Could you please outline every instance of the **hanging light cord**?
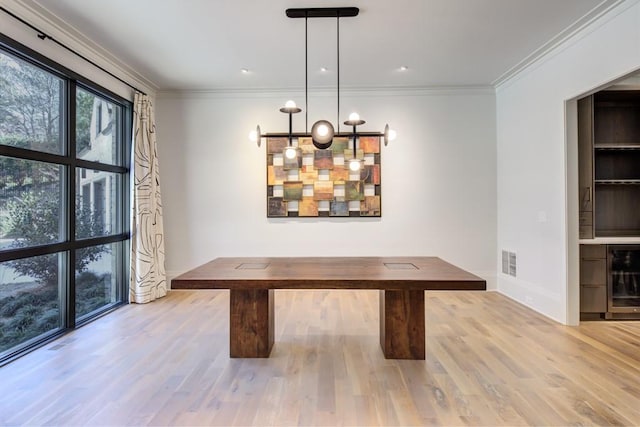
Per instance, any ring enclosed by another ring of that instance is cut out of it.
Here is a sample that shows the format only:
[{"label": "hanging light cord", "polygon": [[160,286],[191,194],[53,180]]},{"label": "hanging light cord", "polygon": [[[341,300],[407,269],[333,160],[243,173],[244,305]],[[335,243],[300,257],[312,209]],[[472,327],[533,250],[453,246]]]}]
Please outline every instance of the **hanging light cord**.
[{"label": "hanging light cord", "polygon": [[305,132],[308,133],[308,56],[307,52],[308,48],[308,32],[307,28],[308,18],[308,12],[305,16]]},{"label": "hanging light cord", "polygon": [[338,12],[336,19],[337,21],[336,29],[337,27],[337,128],[338,134],[340,131],[340,40],[339,21],[340,17]]}]

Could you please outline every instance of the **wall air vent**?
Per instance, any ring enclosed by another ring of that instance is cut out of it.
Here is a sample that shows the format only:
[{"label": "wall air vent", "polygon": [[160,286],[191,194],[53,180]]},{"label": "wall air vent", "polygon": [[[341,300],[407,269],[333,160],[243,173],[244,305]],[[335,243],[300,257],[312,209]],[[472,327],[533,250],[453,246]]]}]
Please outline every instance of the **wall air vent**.
[{"label": "wall air vent", "polygon": [[516,253],[502,250],[502,273],[516,277]]},{"label": "wall air vent", "polygon": [[509,252],[504,250],[502,250],[502,273],[505,274],[509,274]]},{"label": "wall air vent", "polygon": [[514,277],[516,277],[516,254],[513,252],[509,252],[509,272],[508,274]]}]

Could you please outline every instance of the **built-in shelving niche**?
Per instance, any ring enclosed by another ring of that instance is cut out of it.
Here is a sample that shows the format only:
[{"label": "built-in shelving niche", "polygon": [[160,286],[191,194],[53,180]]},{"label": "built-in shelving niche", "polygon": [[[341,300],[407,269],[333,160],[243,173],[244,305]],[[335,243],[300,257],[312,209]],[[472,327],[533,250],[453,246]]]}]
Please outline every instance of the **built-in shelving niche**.
[{"label": "built-in shelving niche", "polygon": [[594,94],[593,115],[594,211],[594,229],[596,237],[640,236],[640,91],[603,91]]}]

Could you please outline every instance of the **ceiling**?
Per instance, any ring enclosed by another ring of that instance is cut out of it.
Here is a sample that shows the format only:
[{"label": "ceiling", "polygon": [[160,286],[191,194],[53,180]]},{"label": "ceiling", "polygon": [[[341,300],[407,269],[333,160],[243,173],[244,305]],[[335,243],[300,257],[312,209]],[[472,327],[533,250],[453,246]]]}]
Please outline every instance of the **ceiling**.
[{"label": "ceiling", "polygon": [[[158,90],[237,89],[276,89],[303,88],[305,84],[305,68],[304,19],[290,19],[285,16],[285,9],[293,7],[323,7],[354,6],[360,8],[360,16],[340,19],[340,71],[341,87],[350,88],[465,86],[493,85],[528,58],[534,56],[618,1],[610,0],[353,0],[346,1],[314,0],[21,0],[42,13],[54,15],[142,75]],[[308,21],[308,87],[336,87],[336,19],[319,18]],[[401,66],[409,67],[406,71],[399,71]]]}]

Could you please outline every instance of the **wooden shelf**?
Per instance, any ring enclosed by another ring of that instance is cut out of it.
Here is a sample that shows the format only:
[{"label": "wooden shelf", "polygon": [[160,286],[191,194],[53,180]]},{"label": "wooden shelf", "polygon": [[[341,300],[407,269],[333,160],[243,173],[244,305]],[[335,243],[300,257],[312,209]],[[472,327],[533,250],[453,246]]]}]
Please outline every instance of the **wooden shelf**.
[{"label": "wooden shelf", "polygon": [[594,180],[595,184],[617,185],[640,185],[640,179],[596,179],[598,180]]},{"label": "wooden shelf", "polygon": [[601,91],[578,101],[578,118],[579,206],[580,222],[579,237],[583,239],[598,237],[640,237],[640,153],[640,90],[627,90],[623,91]]},{"label": "wooden shelf", "polygon": [[[596,239],[603,240],[615,238],[637,238],[640,234],[640,229],[636,228],[623,229],[615,228],[600,228],[595,231]],[[617,242],[613,244],[618,244]]]},{"label": "wooden shelf", "polygon": [[597,150],[640,150],[640,143],[629,144],[619,143],[594,143],[594,149]]}]

